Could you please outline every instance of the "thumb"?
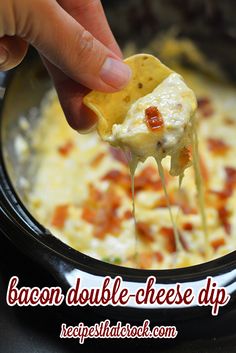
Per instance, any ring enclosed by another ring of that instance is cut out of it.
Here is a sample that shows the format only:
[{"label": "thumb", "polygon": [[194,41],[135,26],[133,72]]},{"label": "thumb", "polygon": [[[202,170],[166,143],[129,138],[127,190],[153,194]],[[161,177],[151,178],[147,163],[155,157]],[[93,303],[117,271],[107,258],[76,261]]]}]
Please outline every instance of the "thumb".
[{"label": "thumb", "polygon": [[131,74],[130,68],[117,56],[87,31],[54,0],[39,0],[35,2],[28,1],[24,1],[24,3],[28,2],[28,6],[26,10],[30,12],[29,16],[23,16],[29,21],[26,26],[21,28],[27,28],[24,38],[39,50],[39,52],[68,76],[74,80],[89,88],[106,92],[113,92],[122,88],[127,84],[130,78]]}]

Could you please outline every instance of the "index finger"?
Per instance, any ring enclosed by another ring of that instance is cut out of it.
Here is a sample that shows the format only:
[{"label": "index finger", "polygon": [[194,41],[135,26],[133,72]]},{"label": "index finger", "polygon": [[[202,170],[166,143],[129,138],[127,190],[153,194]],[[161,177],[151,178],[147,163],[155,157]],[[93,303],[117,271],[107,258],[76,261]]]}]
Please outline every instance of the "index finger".
[{"label": "index finger", "polygon": [[[79,84],[73,81],[68,77],[64,73],[51,63],[44,59],[44,62],[54,82],[58,95],[61,104],[66,117],[71,127],[80,131],[86,131],[96,124],[96,117],[94,113],[83,105],[83,97],[89,92]],[[80,23],[85,28],[100,41],[115,53],[117,56],[122,57],[121,51],[113,35],[105,15],[101,2],[98,0],[58,0],[59,5]]]},{"label": "index finger", "polygon": [[66,11],[75,19],[87,30],[96,38],[110,49],[117,55],[122,58],[122,53],[114,37],[109,25],[102,5],[100,0],[58,0],[58,2],[61,6]]}]

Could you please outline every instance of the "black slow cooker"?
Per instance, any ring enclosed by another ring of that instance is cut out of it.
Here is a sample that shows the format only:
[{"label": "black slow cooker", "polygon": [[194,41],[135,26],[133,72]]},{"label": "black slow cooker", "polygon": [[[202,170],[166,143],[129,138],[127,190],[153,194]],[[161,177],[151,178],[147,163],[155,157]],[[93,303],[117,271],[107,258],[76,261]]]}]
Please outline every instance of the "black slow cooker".
[{"label": "black slow cooker", "polygon": [[[32,50],[22,64],[12,72],[0,74],[0,112],[1,144],[0,186],[1,198],[1,231],[24,252],[37,261],[56,278],[60,286],[66,291],[79,275],[88,286],[99,286],[105,276],[121,276],[127,288],[137,288],[140,284],[145,283],[148,276],[155,276],[157,285],[164,286],[179,283],[193,288],[197,292],[208,275],[216,280],[219,286],[224,286],[231,296],[230,302],[221,310],[218,317],[212,317],[209,307],[195,305],[188,307],[170,308],[166,307],[144,308],[138,305],[118,306],[98,306],[91,309],[100,316],[125,320],[132,322],[142,321],[147,318],[153,322],[164,323],[170,325],[176,324],[184,336],[193,337],[210,337],[235,333],[236,317],[236,251],[220,258],[200,265],[182,269],[154,271],[130,269],[105,263],[94,259],[75,250],[63,243],[37,222],[27,210],[24,204],[24,197],[18,184],[19,179],[27,165],[20,167],[13,146],[13,140],[17,133],[18,126],[17,121],[22,114],[26,115],[39,105],[46,91],[51,84],[47,74],[37,54]],[[210,59],[214,58],[231,79],[236,78],[236,71],[234,63],[236,59],[236,25],[231,13],[236,4],[232,1],[221,2],[217,1],[178,1],[147,1],[129,1],[103,1],[112,28],[121,45],[131,40],[136,43],[137,48],[141,48],[159,32],[174,27],[179,37],[190,37]],[[37,120],[37,114],[32,113],[29,121],[32,130]]]}]

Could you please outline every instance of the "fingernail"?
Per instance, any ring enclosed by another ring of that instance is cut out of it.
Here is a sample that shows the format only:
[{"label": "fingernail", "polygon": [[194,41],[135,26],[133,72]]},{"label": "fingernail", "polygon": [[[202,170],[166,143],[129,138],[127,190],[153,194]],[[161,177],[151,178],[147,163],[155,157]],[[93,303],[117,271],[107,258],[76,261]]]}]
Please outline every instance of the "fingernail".
[{"label": "fingernail", "polygon": [[100,74],[101,79],[107,84],[115,88],[120,89],[126,86],[128,83],[131,77],[132,72],[128,65],[125,64],[121,61],[108,57],[105,61],[102,67]]},{"label": "fingernail", "polygon": [[8,53],[6,49],[4,47],[0,46],[0,65],[4,64],[7,60],[8,58]]}]

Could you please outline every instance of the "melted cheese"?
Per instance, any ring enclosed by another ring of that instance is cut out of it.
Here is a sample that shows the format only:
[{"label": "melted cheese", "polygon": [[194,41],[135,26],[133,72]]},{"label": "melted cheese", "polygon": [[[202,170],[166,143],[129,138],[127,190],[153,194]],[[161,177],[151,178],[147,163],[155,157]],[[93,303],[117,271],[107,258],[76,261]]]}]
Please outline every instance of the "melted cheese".
[{"label": "melted cheese", "polygon": [[193,163],[194,171],[195,183],[197,191],[198,204],[199,206],[202,223],[203,233],[204,231],[205,243],[205,254],[207,258],[211,255],[211,251],[209,243],[208,234],[208,230],[206,217],[205,206],[204,189],[200,168],[199,150],[198,145],[198,138],[196,130],[195,123],[193,123],[192,141],[193,151]]},{"label": "melted cheese", "polygon": [[[176,224],[173,216],[165,183],[164,172],[161,162],[167,155],[171,156],[171,165],[170,174],[175,175],[180,175],[181,180],[184,171],[190,164],[190,160],[186,163],[181,163],[181,151],[186,148],[191,144],[191,140],[193,125],[193,118],[197,107],[196,98],[193,92],[184,82],[181,76],[176,73],[172,73],[159,85],[149,94],[137,100],[130,108],[122,124],[113,124],[112,135],[107,140],[114,145],[120,146],[126,153],[131,155],[130,165],[132,188],[132,199],[134,220],[136,225],[134,194],[134,180],[135,170],[139,161],[144,162],[147,158],[151,156],[155,158],[165,194],[169,211],[171,222],[174,230],[176,246],[177,250],[182,250],[182,248]],[[150,130],[145,120],[145,111],[150,107],[156,107],[162,116],[164,127],[155,131]]]},{"label": "melted cheese", "polygon": [[[160,161],[168,155],[171,156],[171,164],[170,175],[180,175],[188,165],[181,166],[179,162],[179,156],[181,151],[184,147],[188,147],[191,143],[192,119],[197,107],[196,98],[193,92],[184,82],[180,75],[174,73],[169,75],[161,84],[156,87],[153,92],[139,99],[131,106],[123,123],[113,125],[112,134],[107,140],[114,145],[118,145],[125,150],[128,149],[135,157],[139,161],[144,161],[150,156],[152,156]],[[157,107],[163,118],[164,124],[164,128],[156,131],[151,131],[148,127],[145,121],[145,110],[151,106]]]}]

